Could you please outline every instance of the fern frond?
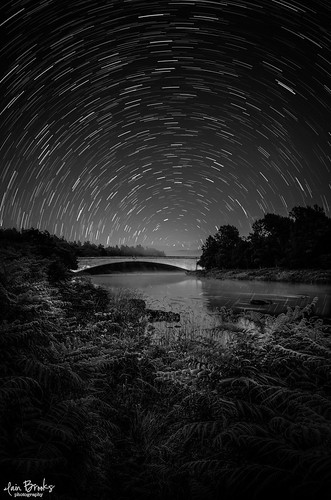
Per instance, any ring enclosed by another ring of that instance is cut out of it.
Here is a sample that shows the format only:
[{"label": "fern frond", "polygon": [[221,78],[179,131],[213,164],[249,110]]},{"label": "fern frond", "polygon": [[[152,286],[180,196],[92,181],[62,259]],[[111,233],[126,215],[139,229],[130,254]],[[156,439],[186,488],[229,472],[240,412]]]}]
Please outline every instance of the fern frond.
[{"label": "fern frond", "polygon": [[15,377],[4,377],[0,378],[0,402],[9,397],[9,396],[14,397],[14,394],[23,394],[23,393],[37,390],[41,392],[41,388],[39,383],[34,379],[30,377],[17,376]]},{"label": "fern frond", "polygon": [[56,441],[60,441],[62,443],[69,445],[74,443],[76,439],[76,435],[75,431],[71,429],[67,426],[58,422],[43,420],[34,420],[34,424],[36,425],[36,433],[41,435],[47,436],[48,440]]},{"label": "fern frond", "polygon": [[303,459],[300,465],[300,469],[304,467],[305,472],[313,479],[327,482],[331,482],[331,460],[330,451],[328,450],[323,453],[320,452],[319,454],[310,456],[308,455],[306,459],[307,460]]},{"label": "fern frond", "polygon": [[288,471],[280,467],[252,463],[239,467],[232,470],[228,477],[228,482],[230,489],[233,493],[249,495],[249,498],[261,498],[260,495],[267,496],[272,491],[277,492],[284,486],[284,490],[286,491],[286,486],[290,484],[292,479],[292,474]]},{"label": "fern frond", "polygon": [[216,436],[214,440],[213,444],[219,448],[225,446],[235,445],[235,446],[239,447],[246,443],[249,437],[254,436],[254,440],[259,436],[268,436],[268,432],[263,426],[249,422],[241,421],[230,425],[223,431]]},{"label": "fern frond", "polygon": [[26,458],[21,458],[19,457],[0,460],[0,464],[4,467],[8,467],[12,470],[16,470],[22,473],[26,473],[30,474],[35,473],[39,474],[42,472],[47,472],[55,470],[59,465],[66,467],[67,461],[63,456],[59,458],[32,458],[31,456]]},{"label": "fern frond", "polygon": [[215,459],[202,459],[198,460],[187,462],[182,465],[179,472],[185,472],[192,476],[198,477],[206,474],[210,477],[214,477],[218,475],[222,467],[222,461]]}]

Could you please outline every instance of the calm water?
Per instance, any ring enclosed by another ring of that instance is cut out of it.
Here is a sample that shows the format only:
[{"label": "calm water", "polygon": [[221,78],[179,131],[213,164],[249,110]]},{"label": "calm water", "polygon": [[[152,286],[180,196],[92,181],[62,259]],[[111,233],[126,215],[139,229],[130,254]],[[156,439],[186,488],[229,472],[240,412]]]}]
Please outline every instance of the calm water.
[{"label": "calm water", "polygon": [[[287,311],[287,306],[294,307],[298,305],[303,306],[310,302],[314,297],[318,297],[316,314],[327,317],[331,317],[331,285],[303,284],[278,282],[201,279],[181,273],[164,272],[156,273],[128,273],[91,276],[93,283],[104,286],[113,290],[124,289],[134,289],[139,291],[147,302],[147,306],[155,309],[172,310],[204,324],[209,327],[216,323],[217,309],[222,306],[232,307],[236,310],[250,309],[275,314]],[[249,302],[254,299],[271,301],[271,304],[260,306],[253,305]]]}]

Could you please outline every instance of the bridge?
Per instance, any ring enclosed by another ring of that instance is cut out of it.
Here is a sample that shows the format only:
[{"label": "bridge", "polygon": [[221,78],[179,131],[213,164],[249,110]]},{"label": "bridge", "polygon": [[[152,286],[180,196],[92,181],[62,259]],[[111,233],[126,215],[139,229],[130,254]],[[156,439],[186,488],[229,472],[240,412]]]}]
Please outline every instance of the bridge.
[{"label": "bridge", "polygon": [[181,257],[183,256],[175,257],[146,257],[142,256],[136,257],[125,256],[115,257],[104,256],[106,257],[78,257],[78,268],[75,272],[81,271],[106,265],[108,270],[110,264],[123,263],[147,262],[157,264],[163,264],[168,266],[172,266],[184,270],[194,271],[202,268],[197,263],[200,257]]}]

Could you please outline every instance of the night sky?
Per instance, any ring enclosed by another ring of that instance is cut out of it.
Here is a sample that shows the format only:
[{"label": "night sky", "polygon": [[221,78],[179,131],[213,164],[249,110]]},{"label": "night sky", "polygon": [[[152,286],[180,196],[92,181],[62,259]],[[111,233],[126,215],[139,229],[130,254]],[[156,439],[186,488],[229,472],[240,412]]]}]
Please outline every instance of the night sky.
[{"label": "night sky", "polygon": [[69,240],[89,240],[94,243],[153,246],[171,252],[196,248],[222,224],[234,224],[242,235],[248,235],[253,222],[267,213],[286,215],[294,206],[319,204],[330,215],[331,99],[331,4],[329,0],[180,1],[162,0],[13,0],[3,1],[0,8],[1,43],[0,48],[0,135],[1,155],[0,178],[0,226],[34,228],[65,236]]}]

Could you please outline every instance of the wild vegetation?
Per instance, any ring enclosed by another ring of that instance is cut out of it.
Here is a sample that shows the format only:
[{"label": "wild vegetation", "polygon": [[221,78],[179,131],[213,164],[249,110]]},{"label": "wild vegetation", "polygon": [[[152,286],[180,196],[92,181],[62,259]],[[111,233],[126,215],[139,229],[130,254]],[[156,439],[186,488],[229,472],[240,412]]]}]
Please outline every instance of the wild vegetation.
[{"label": "wild vegetation", "polygon": [[71,269],[77,269],[77,257],[130,256],[149,256],[160,257],[165,256],[164,252],[153,248],[145,248],[140,245],[132,246],[122,245],[108,246],[106,247],[101,244],[97,245],[88,241],[83,242],[79,241],[69,242],[64,239],[51,234],[47,231],[40,231],[34,228],[18,230],[14,228],[4,229],[0,228],[0,244],[2,249],[10,247],[12,251],[19,251],[20,253],[47,258],[52,257],[52,261],[57,260],[55,257],[59,257]]},{"label": "wild vegetation", "polygon": [[[297,308],[275,317],[253,313],[237,315],[226,309],[220,310],[220,326],[203,335],[193,335],[184,328],[173,328],[167,336],[157,337],[148,321],[144,301],[129,293],[114,296],[104,289],[93,285],[85,277],[73,277],[67,272],[72,263],[62,257],[62,244],[55,239],[53,253],[48,247],[47,259],[32,243],[11,249],[7,246],[2,252],[5,257],[0,268],[0,458],[2,489],[10,482],[20,484],[27,479],[40,484],[44,478],[56,487],[48,497],[61,500],[134,499],[160,500],[179,499],[289,498],[326,499],[331,486],[331,355],[330,332],[320,319],[313,316],[314,303],[303,309]],[[51,271],[53,262],[57,262],[56,273]]]},{"label": "wild vegetation", "polygon": [[209,236],[202,247],[202,254],[198,264],[207,270],[212,269],[242,269],[271,268],[275,267],[291,269],[331,269],[331,261],[330,243],[331,239],[331,219],[327,217],[321,206],[307,207],[295,206],[286,218],[276,214],[267,214],[261,219],[255,221],[252,226],[252,232],[245,238],[240,236],[237,227],[230,225],[221,225],[214,236]]},{"label": "wild vegetation", "polygon": [[10,265],[14,261],[27,262],[29,266],[32,278],[37,279],[45,273],[48,279],[53,280],[63,279],[69,276],[69,270],[77,269],[78,262],[75,253],[68,242],[64,238],[60,238],[55,235],[51,235],[48,231],[40,231],[35,228],[18,230],[14,228],[6,229],[0,228],[0,259],[4,272],[6,272],[7,264]]}]

